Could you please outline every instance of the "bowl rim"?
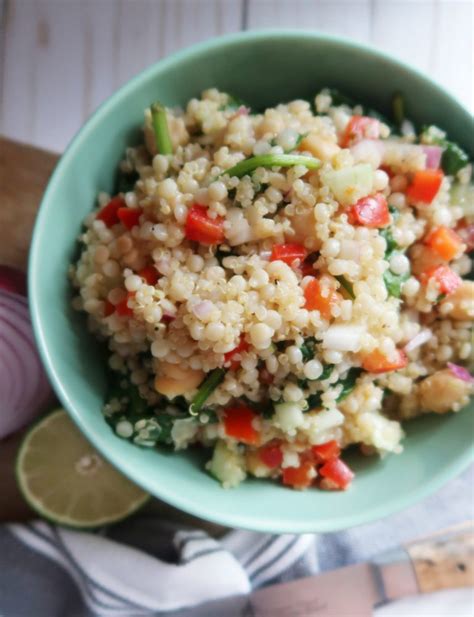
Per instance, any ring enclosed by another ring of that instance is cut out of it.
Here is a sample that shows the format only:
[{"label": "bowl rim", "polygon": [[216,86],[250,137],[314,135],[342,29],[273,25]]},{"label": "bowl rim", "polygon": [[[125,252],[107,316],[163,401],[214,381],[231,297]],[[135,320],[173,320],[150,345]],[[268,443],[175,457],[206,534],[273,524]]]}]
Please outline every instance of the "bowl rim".
[{"label": "bowl rim", "polygon": [[81,144],[94,130],[111,109],[115,107],[144,80],[156,73],[178,64],[196,53],[216,50],[223,46],[272,39],[297,39],[326,41],[344,47],[348,50],[361,50],[425,81],[441,95],[448,98],[458,111],[472,115],[465,105],[443,88],[439,83],[416,68],[371,45],[340,36],[310,30],[269,28],[243,31],[212,38],[177,51],[155,62],[134,76],[107,98],[78,130],[61,156],[49,180],[38,210],[33,231],[28,262],[28,296],[33,329],[40,356],[51,383],[62,405],[85,436],[103,456],[133,482],[137,484],[158,498],[179,509],[197,517],[225,526],[269,533],[297,533],[334,532],[378,520],[415,504],[436,491],[447,482],[467,468],[474,457],[474,447],[468,448],[440,470],[420,488],[414,488],[404,495],[357,514],[339,514],[330,519],[312,521],[286,522],[276,519],[263,520],[228,511],[222,516],[215,514],[212,506],[188,500],[185,494],[178,494],[169,487],[163,485],[158,491],[146,477],[135,478],[129,471],[125,461],[105,446],[77,410],[57,372],[50,353],[43,326],[42,311],[38,302],[39,278],[37,269],[40,238],[47,220],[50,198],[60,181],[63,171],[74,157]]}]

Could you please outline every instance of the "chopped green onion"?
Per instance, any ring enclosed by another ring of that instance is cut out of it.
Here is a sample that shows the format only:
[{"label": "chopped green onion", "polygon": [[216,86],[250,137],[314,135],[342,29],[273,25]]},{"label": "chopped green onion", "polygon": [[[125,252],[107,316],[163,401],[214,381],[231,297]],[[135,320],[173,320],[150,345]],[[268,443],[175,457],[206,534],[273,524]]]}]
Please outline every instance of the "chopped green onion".
[{"label": "chopped green onion", "polygon": [[342,385],[343,389],[336,400],[336,402],[341,402],[354,390],[357,380],[363,371],[361,368],[353,367],[348,372],[347,376],[343,379],[338,382],[338,385]]},{"label": "chopped green onion", "polygon": [[353,286],[343,275],[339,275],[335,277],[350,297],[352,299],[356,298],[353,290]]},{"label": "chopped green onion", "polygon": [[170,138],[167,120],[166,109],[159,103],[154,103],[151,107],[153,129],[155,134],[155,141],[158,152],[163,155],[168,155],[173,153],[171,138]]},{"label": "chopped green onion", "polygon": [[398,127],[400,127],[405,119],[405,104],[403,96],[399,93],[395,93],[392,99],[392,111],[395,122]]},{"label": "chopped green onion", "polygon": [[225,369],[217,368],[211,371],[200,387],[189,408],[189,413],[194,416],[198,415],[205,402],[222,381],[226,373]]},{"label": "chopped green onion", "polygon": [[322,373],[318,379],[318,381],[323,381],[329,378],[332,373],[334,366],[333,364],[326,364],[328,365],[324,365]]},{"label": "chopped green onion", "polygon": [[321,162],[318,158],[300,155],[278,154],[264,154],[251,157],[240,162],[231,168],[222,173],[231,176],[240,178],[253,172],[259,167],[290,167],[298,165],[302,165],[310,169],[316,169],[321,166]]}]

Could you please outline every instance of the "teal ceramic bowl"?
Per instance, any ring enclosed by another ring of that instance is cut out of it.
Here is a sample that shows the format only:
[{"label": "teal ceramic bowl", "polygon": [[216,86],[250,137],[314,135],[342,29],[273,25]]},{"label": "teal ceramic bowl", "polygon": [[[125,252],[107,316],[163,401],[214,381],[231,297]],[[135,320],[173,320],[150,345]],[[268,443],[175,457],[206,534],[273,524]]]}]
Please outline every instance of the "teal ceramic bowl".
[{"label": "teal ceramic bowl", "polygon": [[258,108],[297,98],[310,98],[324,86],[336,87],[372,107],[388,113],[392,92],[401,91],[406,97],[408,115],[420,124],[433,123],[447,130],[451,137],[473,153],[469,139],[472,117],[448,93],[420,73],[374,50],[349,41],[313,33],[290,31],[263,31],[244,33],[209,41],[171,56],[138,75],[107,100],[80,131],[56,167],[43,200],[34,231],[29,270],[30,297],[34,327],[40,351],[55,390],[74,421],[102,454],[134,481],[160,499],[197,516],[224,525],[268,532],[331,532],[383,517],[424,498],[466,467],[472,458],[472,409],[444,417],[425,417],[407,424],[404,454],[388,456],[384,459],[355,457],[351,462],[358,475],[350,491],[335,493],[317,491],[297,492],[271,482],[251,479],[234,490],[225,490],[203,470],[203,460],[195,453],[177,453],[140,449],[114,436],[100,413],[106,387],[104,354],[86,328],[84,318],[71,310],[67,270],[77,251],[76,239],[83,219],[93,207],[98,190],[112,191],[116,167],[127,145],[136,140],[145,107],[158,98],[168,105],[179,105],[211,86],[231,92]]}]

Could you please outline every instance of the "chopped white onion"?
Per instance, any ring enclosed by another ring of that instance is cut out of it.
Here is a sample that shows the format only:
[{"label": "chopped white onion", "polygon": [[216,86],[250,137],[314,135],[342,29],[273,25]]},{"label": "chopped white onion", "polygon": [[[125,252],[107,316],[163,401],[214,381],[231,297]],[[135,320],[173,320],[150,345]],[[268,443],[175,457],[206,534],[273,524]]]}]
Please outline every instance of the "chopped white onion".
[{"label": "chopped white onion", "polygon": [[362,327],[349,325],[334,325],[329,327],[323,337],[323,348],[344,352],[355,352],[359,350],[360,346],[360,342],[363,332]]}]

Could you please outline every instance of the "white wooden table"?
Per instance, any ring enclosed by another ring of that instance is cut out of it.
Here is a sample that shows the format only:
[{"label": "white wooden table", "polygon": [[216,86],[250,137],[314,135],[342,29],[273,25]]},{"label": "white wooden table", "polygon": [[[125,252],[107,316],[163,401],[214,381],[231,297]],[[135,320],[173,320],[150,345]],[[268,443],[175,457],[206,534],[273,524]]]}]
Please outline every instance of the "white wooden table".
[{"label": "white wooden table", "polygon": [[444,85],[469,108],[473,110],[473,0],[0,0],[0,133],[12,138],[61,152],[82,123],[105,98],[137,72],[171,52],[211,37],[250,28],[289,27],[313,29],[346,36],[372,44],[416,66]]}]

